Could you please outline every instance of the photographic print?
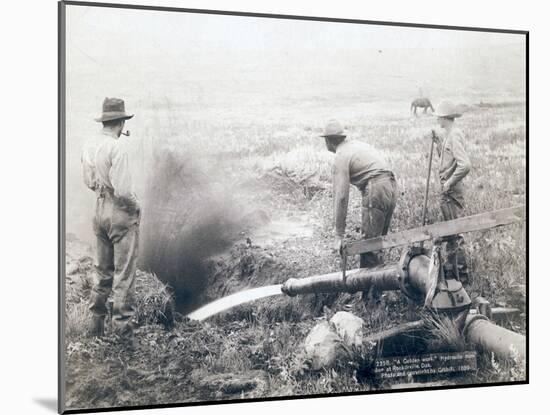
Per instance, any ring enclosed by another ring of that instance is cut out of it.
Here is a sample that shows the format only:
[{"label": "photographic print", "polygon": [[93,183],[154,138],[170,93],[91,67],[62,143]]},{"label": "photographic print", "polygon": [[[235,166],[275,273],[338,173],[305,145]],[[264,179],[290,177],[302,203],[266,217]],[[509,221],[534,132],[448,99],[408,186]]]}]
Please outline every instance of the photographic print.
[{"label": "photographic print", "polygon": [[60,336],[59,411],[66,412],[187,405],[528,383],[527,166],[528,32],[196,10],[69,2],[60,2]]}]

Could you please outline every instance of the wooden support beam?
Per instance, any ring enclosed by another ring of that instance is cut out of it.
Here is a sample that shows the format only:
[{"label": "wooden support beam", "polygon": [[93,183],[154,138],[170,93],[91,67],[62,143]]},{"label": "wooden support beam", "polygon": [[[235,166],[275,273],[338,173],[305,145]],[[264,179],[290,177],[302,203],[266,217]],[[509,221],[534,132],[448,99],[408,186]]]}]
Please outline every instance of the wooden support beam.
[{"label": "wooden support beam", "polygon": [[406,245],[411,245],[415,243],[473,231],[478,231],[521,222],[525,220],[526,214],[525,205],[508,208],[437,223],[387,235],[360,241],[352,242],[346,246],[346,255],[353,255]]}]

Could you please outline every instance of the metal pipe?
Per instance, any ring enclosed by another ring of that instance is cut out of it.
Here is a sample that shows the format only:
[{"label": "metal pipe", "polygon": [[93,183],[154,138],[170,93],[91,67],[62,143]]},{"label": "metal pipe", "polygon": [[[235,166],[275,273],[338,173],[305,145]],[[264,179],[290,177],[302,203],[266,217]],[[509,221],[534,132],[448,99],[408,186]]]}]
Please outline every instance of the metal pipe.
[{"label": "metal pipe", "polygon": [[346,280],[342,279],[342,272],[337,272],[309,277],[299,279],[293,278],[286,281],[281,289],[286,294],[290,296],[317,293],[350,292],[366,291],[372,288],[382,291],[400,289],[399,276],[400,275],[398,263],[394,263],[373,269],[361,268],[347,271]]},{"label": "metal pipe", "polygon": [[[347,271],[346,280],[342,279],[342,272],[337,272],[298,279],[292,277],[283,284],[282,291],[289,296],[317,293],[350,292],[366,291],[373,289],[381,291],[398,290],[403,288],[403,276],[400,263],[392,263],[374,268],[360,268]],[[424,297],[430,288],[431,282],[428,273],[430,258],[425,255],[416,255],[411,258],[407,265],[407,281],[414,290]]]},{"label": "metal pipe", "polygon": [[425,306],[435,311],[462,314],[461,322],[463,323],[471,302],[468,295],[458,280],[437,280],[441,274],[430,275],[431,259],[417,248],[412,248],[404,252],[399,262],[380,266],[375,268],[362,268],[348,271],[347,278],[343,278],[341,273],[337,272],[298,279],[291,278],[282,285],[281,291],[291,297],[300,294],[323,293],[368,291],[372,289],[379,291],[400,290],[410,298],[416,301],[423,301]]},{"label": "metal pipe", "polygon": [[526,354],[526,338],[522,335],[497,325],[488,320],[485,316],[477,315],[469,315],[466,319],[463,334],[466,340],[480,349],[492,352],[498,357],[506,360],[519,361],[525,362]]},{"label": "metal pipe", "polygon": [[380,291],[400,290],[398,264],[389,264],[389,265],[379,268],[370,269],[369,271],[363,270],[365,271],[348,275],[346,287],[349,292],[368,291],[372,289]]}]

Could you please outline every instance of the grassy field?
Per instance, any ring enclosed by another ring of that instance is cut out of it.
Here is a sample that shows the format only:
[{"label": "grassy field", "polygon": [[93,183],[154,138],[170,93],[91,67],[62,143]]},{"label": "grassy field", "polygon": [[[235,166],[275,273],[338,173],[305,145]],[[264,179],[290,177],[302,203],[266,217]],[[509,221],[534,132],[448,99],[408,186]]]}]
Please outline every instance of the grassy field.
[{"label": "grassy field", "polygon": [[[67,392],[69,408],[99,407],[379,390],[414,386],[421,382],[439,385],[523,380],[524,361],[516,365],[496,361],[490,355],[480,354],[477,371],[463,376],[454,375],[381,382],[372,377],[372,364],[377,352],[367,347],[352,351],[350,358],[335,368],[312,372],[303,356],[302,343],[312,326],[338,310],[348,310],[364,319],[366,335],[407,320],[407,303],[399,293],[386,293],[379,303],[365,309],[359,295],[313,295],[295,298],[278,297],[235,308],[202,324],[186,321],[181,314],[203,303],[242,289],[283,282],[290,277],[302,277],[340,270],[340,261],[329,249],[332,239],[331,156],[318,136],[323,126],[315,107],[303,107],[299,117],[263,117],[255,108],[241,121],[226,115],[215,121],[183,116],[184,110],[169,102],[151,105],[144,117],[149,121],[136,140],[134,158],[140,164],[136,170],[144,206],[141,263],[137,287],[139,328],[136,347],[128,351],[112,334],[101,340],[85,337],[89,315],[85,305],[93,277],[91,259],[94,250],[76,239],[68,244],[67,311]],[[526,118],[524,102],[508,102],[468,106],[465,115],[457,121],[467,137],[466,146],[472,162],[471,174],[465,179],[466,197],[465,216],[526,203]],[[432,116],[411,117],[402,107],[351,104],[332,113],[344,123],[350,137],[371,144],[392,165],[401,191],[390,230],[394,232],[419,226],[429,146],[428,132],[437,124]],[[524,226],[515,225],[496,230],[465,235],[473,281],[468,291],[472,297],[483,295],[494,305],[520,307],[523,316],[507,322],[507,328],[525,332],[526,239]],[[347,239],[359,239],[360,193],[352,188],[348,216]],[[428,223],[441,221],[436,193],[438,186],[434,175],[428,207]],[[176,311],[170,309],[167,289],[153,274],[176,288]],[[395,260],[401,253],[396,249],[385,253],[386,261]],[[167,322],[166,314],[175,315],[175,323]],[[196,260],[187,262],[174,259],[187,256]]]}]

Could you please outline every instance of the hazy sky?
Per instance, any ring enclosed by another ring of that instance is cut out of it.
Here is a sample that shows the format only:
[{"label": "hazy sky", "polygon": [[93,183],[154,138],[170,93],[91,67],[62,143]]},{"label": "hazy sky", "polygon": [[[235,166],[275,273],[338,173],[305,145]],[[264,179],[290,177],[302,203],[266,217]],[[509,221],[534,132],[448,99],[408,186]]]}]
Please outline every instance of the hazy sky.
[{"label": "hazy sky", "polygon": [[[250,88],[255,79],[272,84],[281,83],[291,92],[293,81],[299,89],[308,83],[322,87],[328,83],[339,84],[346,78],[357,86],[366,79],[388,90],[387,96],[395,96],[414,85],[441,85],[442,79],[452,89],[466,86],[484,90],[487,85],[500,92],[519,85],[521,93],[525,70],[525,37],[521,35],[466,31],[412,28],[407,27],[232,16],[191,13],[76,6],[68,6],[67,11],[67,69],[69,87],[82,92],[91,87],[102,94],[115,93],[129,94],[124,90],[112,90],[115,85],[126,86],[134,92],[139,84],[144,92],[149,87],[165,96],[173,93],[173,81],[192,83],[191,87],[217,88],[215,81],[228,81],[242,88]],[[406,85],[394,85],[383,78],[390,75],[409,80]]]},{"label": "hazy sky", "polygon": [[390,48],[465,48],[488,47],[524,43],[524,37],[520,35],[449,30],[424,29],[390,26],[302,21],[279,19],[245,17],[105,8],[81,6],[68,6],[67,11],[67,36],[69,48],[77,48],[94,60],[113,53],[118,50],[122,53],[135,51],[141,54],[179,54],[196,50],[279,50],[320,50],[361,50],[367,48],[385,49]]}]

